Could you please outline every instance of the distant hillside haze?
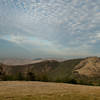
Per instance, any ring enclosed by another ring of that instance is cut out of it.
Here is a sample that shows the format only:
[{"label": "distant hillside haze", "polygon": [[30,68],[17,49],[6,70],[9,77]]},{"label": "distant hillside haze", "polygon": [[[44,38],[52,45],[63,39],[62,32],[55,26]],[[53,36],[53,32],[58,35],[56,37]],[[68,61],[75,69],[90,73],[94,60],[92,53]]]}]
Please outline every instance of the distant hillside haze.
[{"label": "distant hillside haze", "polygon": [[0,62],[6,65],[20,65],[31,64],[41,62],[44,60],[42,59],[21,59],[14,58],[10,59],[1,59]]},{"label": "distant hillside haze", "polygon": [[19,58],[21,59],[17,58],[3,58],[5,59],[0,59],[0,63],[2,63],[6,65],[21,65],[30,64],[37,63],[48,60],[56,60],[60,62],[67,60],[64,58],[37,58],[33,59],[25,58]]},{"label": "distant hillside haze", "polygon": [[[60,82],[73,83],[82,84],[99,85],[100,81],[100,58],[98,57],[86,57],[88,58],[76,59],[72,59],[64,61],[50,60],[52,59],[46,60],[36,60],[31,62],[31,60],[28,61],[28,63],[30,62],[30,64],[24,64],[23,66],[20,61],[20,65],[13,65],[0,64],[0,79],[3,80],[19,80],[18,76],[19,78],[20,76],[22,80],[27,80],[28,77],[32,77],[28,79],[29,80],[34,80],[32,79],[39,81],[47,81]],[[25,61],[24,59],[23,63]],[[13,79],[12,77],[13,75]]]}]

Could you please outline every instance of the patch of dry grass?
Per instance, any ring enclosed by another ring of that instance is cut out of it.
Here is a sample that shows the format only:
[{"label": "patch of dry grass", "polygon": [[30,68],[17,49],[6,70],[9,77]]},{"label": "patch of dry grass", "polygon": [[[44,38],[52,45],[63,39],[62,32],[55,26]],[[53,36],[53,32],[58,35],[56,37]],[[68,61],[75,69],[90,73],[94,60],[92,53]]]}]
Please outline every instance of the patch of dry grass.
[{"label": "patch of dry grass", "polygon": [[87,86],[75,85],[60,83],[56,83],[40,82],[28,82],[20,81],[22,82],[17,81],[13,81],[9,82],[11,81],[6,82],[5,80],[5,82],[1,81],[0,84],[0,100],[100,100],[100,87],[95,86],[91,87],[93,86]]}]

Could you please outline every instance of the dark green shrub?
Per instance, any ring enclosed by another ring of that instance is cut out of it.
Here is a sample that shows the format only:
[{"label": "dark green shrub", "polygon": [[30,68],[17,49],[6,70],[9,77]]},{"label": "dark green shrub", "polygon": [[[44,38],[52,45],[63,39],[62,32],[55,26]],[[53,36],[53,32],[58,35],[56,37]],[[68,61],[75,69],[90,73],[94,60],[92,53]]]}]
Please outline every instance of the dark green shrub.
[{"label": "dark green shrub", "polygon": [[43,75],[41,81],[48,82],[48,79],[47,75]]},{"label": "dark green shrub", "polygon": [[28,72],[26,78],[27,81],[35,81],[35,74],[32,72]]},{"label": "dark green shrub", "polygon": [[25,79],[22,73],[18,73],[16,77],[16,80],[21,80],[19,81],[24,80],[25,80]]}]

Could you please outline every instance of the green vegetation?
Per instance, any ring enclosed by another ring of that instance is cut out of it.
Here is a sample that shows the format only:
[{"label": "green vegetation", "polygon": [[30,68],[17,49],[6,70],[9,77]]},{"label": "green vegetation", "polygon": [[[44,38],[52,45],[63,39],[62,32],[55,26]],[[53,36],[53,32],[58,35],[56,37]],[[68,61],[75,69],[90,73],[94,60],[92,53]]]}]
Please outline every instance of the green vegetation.
[{"label": "green vegetation", "polygon": [[66,79],[66,80],[70,78],[72,78],[72,71],[77,64],[81,62],[80,61],[84,60],[82,59],[76,59],[72,60],[69,60],[62,62],[58,65],[56,69],[53,70],[49,73],[48,74],[49,78],[54,81],[58,80],[56,79],[62,80],[62,81]]},{"label": "green vegetation", "polygon": [[100,79],[98,78],[90,78],[83,76],[80,77],[79,75],[75,76],[73,73],[73,71],[76,65],[80,63],[83,59],[72,59],[74,60],[69,60],[61,62],[58,62],[54,60],[55,61],[46,61],[34,64],[18,66],[11,66],[5,67],[8,69],[4,70],[8,72],[3,72],[3,69],[0,65],[0,80],[7,81],[17,81],[15,80],[24,81],[37,81],[50,82],[69,83],[74,84],[91,85],[99,85],[100,87]]},{"label": "green vegetation", "polygon": [[19,80],[20,81],[25,80],[25,79],[22,73],[18,73],[15,75],[3,75],[2,80],[5,81],[10,81]]},{"label": "green vegetation", "polygon": [[28,72],[26,78],[27,81],[35,81],[35,74],[32,72]]}]

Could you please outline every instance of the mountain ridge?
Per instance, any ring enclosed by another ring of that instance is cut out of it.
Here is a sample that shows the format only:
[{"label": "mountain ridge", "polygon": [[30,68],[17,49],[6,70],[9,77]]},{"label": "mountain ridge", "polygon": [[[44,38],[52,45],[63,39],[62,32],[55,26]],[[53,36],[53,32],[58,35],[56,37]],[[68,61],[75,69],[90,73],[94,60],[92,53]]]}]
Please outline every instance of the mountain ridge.
[{"label": "mountain ridge", "polygon": [[[25,77],[29,74],[28,73],[34,74],[35,76],[35,80],[46,81],[63,82],[73,82],[74,79],[74,83],[83,84],[88,84],[99,85],[100,79],[100,58],[98,57],[86,57],[88,58],[76,59],[72,59],[64,61],[58,62],[60,61],[54,60],[46,60],[39,62],[29,64],[21,65],[10,65],[0,64],[0,74],[1,80],[3,80],[2,77],[6,76],[10,76],[10,77],[14,76],[18,76],[18,74],[23,74],[21,75]],[[15,80],[14,78],[13,80]],[[18,80],[17,78],[16,80]]]}]

